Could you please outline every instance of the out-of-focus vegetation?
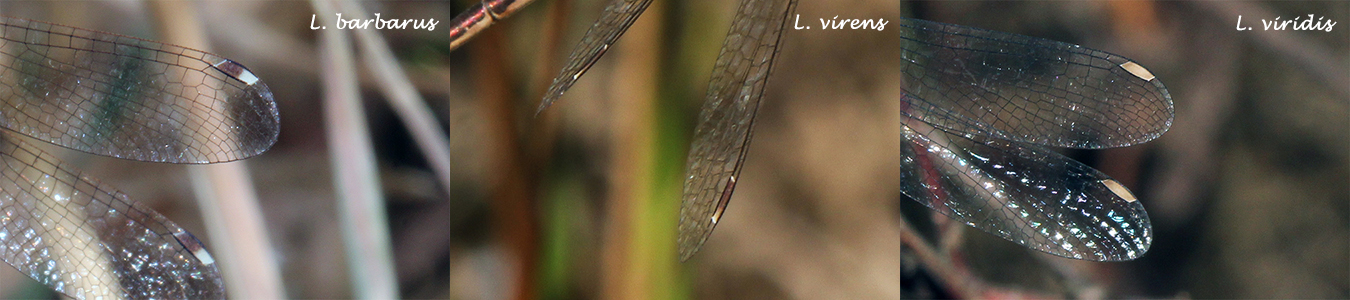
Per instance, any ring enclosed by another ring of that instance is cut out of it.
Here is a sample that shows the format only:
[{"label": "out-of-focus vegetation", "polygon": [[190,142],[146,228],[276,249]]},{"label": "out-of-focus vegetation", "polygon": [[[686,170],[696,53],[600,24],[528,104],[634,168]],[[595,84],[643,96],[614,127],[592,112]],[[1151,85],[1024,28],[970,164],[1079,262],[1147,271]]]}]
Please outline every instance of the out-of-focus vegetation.
[{"label": "out-of-focus vegetation", "polygon": [[[1314,15],[1338,21],[1350,20],[1350,4],[1332,1],[1284,2],[989,2],[799,1],[800,24],[817,26],[819,18],[920,18],[1065,41],[1126,56],[1148,67],[1169,88],[1177,109],[1172,130],[1154,142],[1127,148],[1063,153],[1098,168],[1131,188],[1149,211],[1156,232],[1150,252],[1137,261],[1114,263],[1076,261],[1039,253],[958,224],[935,224],[930,211],[899,194],[899,46],[896,30],[789,30],[763,105],[741,181],[717,230],[691,262],[675,263],[673,244],[685,153],[710,72],[734,9],[732,1],[660,1],[551,109],[536,119],[533,109],[562,61],[607,1],[538,1],[451,54],[451,130],[455,180],[452,192],[451,290],[456,299],[544,298],[877,299],[951,297],[950,286],[977,283],[988,298],[1003,295],[1091,298],[1350,298],[1350,120],[1350,48],[1350,31],[1259,31],[1259,20]],[[972,282],[944,282],[900,244],[900,218],[937,243]],[[1256,31],[1234,30],[1238,14]]]}]

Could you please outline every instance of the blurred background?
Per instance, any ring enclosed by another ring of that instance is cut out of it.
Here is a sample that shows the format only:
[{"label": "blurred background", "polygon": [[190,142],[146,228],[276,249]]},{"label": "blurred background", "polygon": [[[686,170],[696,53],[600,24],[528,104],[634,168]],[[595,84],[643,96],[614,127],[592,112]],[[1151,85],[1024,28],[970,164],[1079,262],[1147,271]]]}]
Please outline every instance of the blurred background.
[{"label": "blurred background", "polygon": [[[1107,2],[1065,1],[1022,2],[800,1],[797,11],[803,25],[817,25],[820,18],[896,20],[904,16],[1048,38],[1123,55],[1143,64],[1168,86],[1177,114],[1170,131],[1155,141],[1132,147],[1097,151],[1066,150],[1062,153],[1102,170],[1135,191],[1151,216],[1155,234],[1151,250],[1139,260],[1114,264],[1079,261],[1046,255],[944,219],[899,193],[899,45],[895,30],[786,30],[781,53],[768,87],[742,178],[718,228],[693,260],[677,263],[674,242],[686,152],[715,58],[735,10],[733,1],[657,1],[585,76],[553,107],[536,118],[533,110],[568,54],[608,1],[537,1],[450,53],[451,198],[450,295],[457,299],[735,299],[1066,298],[1350,298],[1350,42],[1350,28],[1326,31],[1262,31],[1260,20],[1324,17],[1338,23],[1350,19],[1350,4],[1338,1],[1222,2],[1131,1]],[[922,236],[923,245],[901,245],[902,221]],[[914,247],[937,249],[942,259],[936,262],[912,256]],[[454,14],[478,1],[455,1]],[[1252,31],[1235,30],[1239,14]]]},{"label": "blurred background", "polygon": [[[325,68],[318,31],[308,29],[315,10],[307,1],[7,1],[0,4],[0,14],[178,44],[203,43],[191,46],[243,63],[272,89],[282,121],[279,139],[270,151],[245,161],[261,213],[259,228],[269,246],[265,251],[276,273],[223,274],[233,298],[255,298],[253,291],[267,288],[253,281],[276,277],[282,298],[351,298],[377,280],[375,275],[349,276],[352,261],[382,261],[393,268],[394,296],[406,298],[449,298],[448,188],[389,101],[375,71],[363,61],[370,55],[352,43],[352,61],[359,82],[357,104],[364,110],[368,131],[342,133],[343,137],[369,134],[373,145],[375,170],[357,176],[372,180],[385,214],[391,257],[348,260],[344,249],[339,200],[334,181],[334,159],[330,146],[335,141],[325,121],[325,92],[320,83],[337,73]],[[163,214],[200,238],[219,262],[223,273],[240,262],[227,258],[236,246],[221,239],[201,212],[187,166],[106,158],[46,147],[66,161]],[[415,91],[444,141],[449,109],[445,83],[450,81],[445,30],[443,25],[435,30],[379,30]],[[435,2],[391,1],[352,1],[370,13],[380,13],[384,18],[445,20],[454,13],[450,4]],[[56,298],[55,293],[8,267],[0,267],[0,298]],[[169,33],[188,29],[196,32],[203,40],[187,43]],[[249,219],[224,219],[222,226],[234,226]],[[355,35],[353,30],[341,30],[342,34]]]}]

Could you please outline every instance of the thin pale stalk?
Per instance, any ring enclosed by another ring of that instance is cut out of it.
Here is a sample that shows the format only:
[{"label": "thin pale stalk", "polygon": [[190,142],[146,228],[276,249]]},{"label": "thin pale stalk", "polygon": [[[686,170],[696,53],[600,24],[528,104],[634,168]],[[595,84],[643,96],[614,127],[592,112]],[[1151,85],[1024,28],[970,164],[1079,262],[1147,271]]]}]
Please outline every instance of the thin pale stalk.
[{"label": "thin pale stalk", "polygon": [[[243,161],[217,164],[187,166],[198,205],[221,262],[221,270],[227,283],[228,295],[243,299],[280,299],[286,295],[277,264],[272,254],[274,250],[267,235],[265,221],[258,203],[258,199],[246,165]],[[194,2],[168,1],[151,2],[164,38],[168,42],[207,51],[211,48],[197,17]]]},{"label": "thin pale stalk", "polygon": [[904,218],[898,218],[902,244],[907,244],[909,248],[913,250],[920,263],[934,274],[955,298],[962,299],[972,299],[981,294],[982,286],[979,282],[964,275],[953,266],[948,258],[937,251],[922,238],[920,234],[912,229]]},{"label": "thin pale stalk", "polygon": [[[399,296],[393,261],[385,203],[379,184],[379,176],[372,144],[361,103],[350,41],[343,30],[321,30],[319,38],[325,102],[324,109],[335,187],[339,204],[340,225],[343,233],[347,257],[349,274],[355,297],[361,299],[395,299]],[[332,1],[312,0],[311,4],[326,23],[332,23],[337,4]]]},{"label": "thin pale stalk", "polygon": [[[450,164],[448,135],[436,120],[425,100],[413,85],[398,63],[384,38],[374,30],[370,29],[351,30],[355,33],[367,68],[373,72],[381,90],[407,128],[411,131],[414,139],[436,174],[448,195],[450,186]],[[351,0],[339,2],[339,7],[347,14],[357,16],[368,15],[360,5]]]}]

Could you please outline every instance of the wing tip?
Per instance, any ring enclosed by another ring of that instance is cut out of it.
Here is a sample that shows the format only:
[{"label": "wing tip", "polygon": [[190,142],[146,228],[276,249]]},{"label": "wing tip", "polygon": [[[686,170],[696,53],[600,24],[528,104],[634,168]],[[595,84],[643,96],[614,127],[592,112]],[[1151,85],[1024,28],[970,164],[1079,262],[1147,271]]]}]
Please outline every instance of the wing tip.
[{"label": "wing tip", "polygon": [[[715,219],[697,220],[691,220],[685,217],[689,212],[688,207],[681,207],[681,216],[678,227],[679,233],[677,240],[679,260],[681,262],[685,262],[692,258],[702,247],[710,236],[717,223]],[[698,225],[692,222],[698,222]]]}]

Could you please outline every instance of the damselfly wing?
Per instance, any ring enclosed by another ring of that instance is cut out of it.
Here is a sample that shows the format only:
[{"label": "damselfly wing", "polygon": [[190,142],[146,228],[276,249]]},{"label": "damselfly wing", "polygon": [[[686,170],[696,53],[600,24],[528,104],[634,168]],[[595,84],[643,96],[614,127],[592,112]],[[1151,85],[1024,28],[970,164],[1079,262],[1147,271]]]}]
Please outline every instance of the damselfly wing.
[{"label": "damselfly wing", "polygon": [[582,76],[594,65],[636,20],[653,0],[615,0],[606,6],[600,17],[584,35],[582,39],[570,54],[566,65],[554,79],[535,113],[540,113],[556,101]]},{"label": "damselfly wing", "polygon": [[1133,260],[1147,251],[1152,240],[1151,225],[1142,205],[1121,183],[1102,173],[1048,149],[1043,146],[1093,149],[1128,146],[1155,139],[1169,129],[1173,115],[1172,100],[1161,82],[1139,64],[1120,56],[1067,43],[964,26],[902,18],[897,26],[902,38],[903,76],[901,181],[902,193],[951,218],[1030,248],[1069,258],[1103,261]]},{"label": "damselfly wing", "polygon": [[72,298],[199,299],[224,297],[223,285],[214,260],[195,237],[165,217],[24,141],[20,135],[91,154],[150,162],[193,164],[234,161],[254,156],[270,148],[277,138],[279,118],[270,90],[250,70],[231,60],[188,48],[91,30],[0,16],[0,128],[0,185],[0,259],[54,290]]},{"label": "damselfly wing", "polygon": [[[686,260],[696,252],[711,233],[730,199],[750,141],[756,113],[779,48],[783,28],[788,16],[795,12],[796,0],[742,0],[714,67],[705,102],[700,114],[688,160],[679,223],[678,243],[681,260]],[[650,0],[614,0],[573,51],[565,67],[555,79],[538,107],[541,112],[553,103],[594,64],[650,4]]]},{"label": "damselfly wing", "polygon": [[677,243],[681,261],[687,260],[696,253],[711,234],[727,207],[746,158],[753,133],[754,122],[781,43],[783,30],[789,17],[795,12],[796,0],[748,0],[741,2],[714,67],[705,102],[700,112],[688,158],[679,221]]}]

